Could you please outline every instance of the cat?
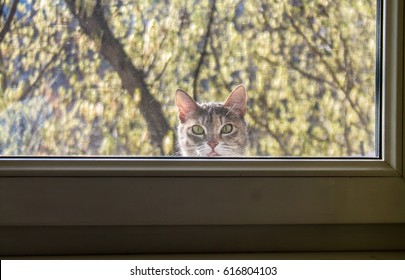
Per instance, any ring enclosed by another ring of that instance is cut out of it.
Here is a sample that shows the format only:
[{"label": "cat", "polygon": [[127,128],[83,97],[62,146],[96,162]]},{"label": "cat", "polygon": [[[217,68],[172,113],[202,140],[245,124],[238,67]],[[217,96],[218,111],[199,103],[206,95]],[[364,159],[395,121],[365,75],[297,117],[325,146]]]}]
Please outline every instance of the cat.
[{"label": "cat", "polygon": [[191,157],[239,157],[244,156],[247,144],[247,126],[244,117],[247,111],[247,93],[244,85],[238,85],[230,94],[224,103],[219,103],[214,102],[199,104],[194,101],[185,91],[178,89],[175,94],[175,98],[178,111],[178,116],[180,123],[178,127],[178,137],[179,141],[178,145],[182,156]]}]

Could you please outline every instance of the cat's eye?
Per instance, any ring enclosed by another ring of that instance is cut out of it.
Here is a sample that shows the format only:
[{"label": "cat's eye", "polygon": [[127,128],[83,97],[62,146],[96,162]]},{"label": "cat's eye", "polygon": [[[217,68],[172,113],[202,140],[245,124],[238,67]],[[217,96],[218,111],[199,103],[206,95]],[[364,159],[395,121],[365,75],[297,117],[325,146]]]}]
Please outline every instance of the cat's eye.
[{"label": "cat's eye", "polygon": [[223,126],[221,130],[221,133],[224,134],[228,134],[232,132],[233,130],[233,126],[231,124],[227,124]]},{"label": "cat's eye", "polygon": [[197,135],[202,135],[204,134],[204,130],[203,127],[202,127],[199,125],[194,125],[192,128],[192,132]]}]

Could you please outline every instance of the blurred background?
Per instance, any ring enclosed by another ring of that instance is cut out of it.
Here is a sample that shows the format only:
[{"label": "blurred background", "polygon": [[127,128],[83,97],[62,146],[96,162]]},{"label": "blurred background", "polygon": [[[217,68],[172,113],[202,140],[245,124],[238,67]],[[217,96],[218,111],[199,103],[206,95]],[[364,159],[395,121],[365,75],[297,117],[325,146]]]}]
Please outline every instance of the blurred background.
[{"label": "blurred background", "polygon": [[376,157],[376,0],[254,0],[249,1],[221,0],[141,0],[87,1],[79,0],[0,0],[0,156],[26,155],[33,156],[172,156],[176,151],[177,110],[174,101],[174,93],[177,88],[183,88],[199,102],[223,101],[237,84],[247,85],[249,99],[246,120],[249,126],[249,144],[247,156],[294,157]]}]

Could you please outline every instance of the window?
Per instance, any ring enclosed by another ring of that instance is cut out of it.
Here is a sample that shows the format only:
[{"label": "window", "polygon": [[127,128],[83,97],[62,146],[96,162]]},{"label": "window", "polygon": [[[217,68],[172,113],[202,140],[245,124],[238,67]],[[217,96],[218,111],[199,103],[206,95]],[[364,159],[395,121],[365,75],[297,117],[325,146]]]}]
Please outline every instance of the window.
[{"label": "window", "polygon": [[[1,160],[0,195],[0,218],[3,253],[121,253],[126,252],[215,251],[312,250],[345,250],[404,249],[403,239],[405,218],[405,185],[403,179],[403,125],[404,5],[402,1],[383,1],[383,47],[382,152],[381,159],[270,159],[221,159],[213,161],[205,159],[180,159],[173,161],[166,159],[109,159],[33,158],[25,159],[9,158]],[[41,235],[49,241],[34,243]],[[108,243],[110,235],[116,237],[113,243]],[[67,237],[67,242],[60,240],[60,236]],[[206,250],[198,244],[208,245]]]},{"label": "window", "polygon": [[[356,157],[379,158],[380,98],[381,94],[380,32],[381,1],[362,0],[320,1],[213,1],[203,0],[192,3],[177,1],[111,1],[107,4],[100,1],[53,1],[51,6],[41,1],[2,1],[2,19],[4,23],[1,54],[0,156],[138,156],[142,157],[165,156],[198,156],[217,155],[235,157]],[[214,118],[204,118],[208,113],[186,105],[187,97],[175,98],[176,89],[183,88],[198,102],[223,101],[239,83],[247,86],[248,98],[231,98],[224,105],[228,110],[217,114],[223,123],[217,128]],[[197,135],[191,127],[201,128]],[[185,117],[178,120],[178,111]]]}]

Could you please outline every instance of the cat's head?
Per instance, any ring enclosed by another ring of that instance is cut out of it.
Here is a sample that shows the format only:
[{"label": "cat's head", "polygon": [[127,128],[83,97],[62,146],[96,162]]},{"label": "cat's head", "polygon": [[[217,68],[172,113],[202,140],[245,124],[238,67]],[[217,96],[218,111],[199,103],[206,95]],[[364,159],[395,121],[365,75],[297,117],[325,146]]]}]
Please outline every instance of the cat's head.
[{"label": "cat's head", "polygon": [[245,86],[239,84],[231,93],[224,103],[211,103],[197,104],[185,91],[178,89],[176,92],[176,102],[180,124],[178,128],[178,134],[180,151],[183,156],[206,157],[222,156],[227,157],[244,156],[247,143],[247,130],[244,118],[246,111],[247,95]]}]

